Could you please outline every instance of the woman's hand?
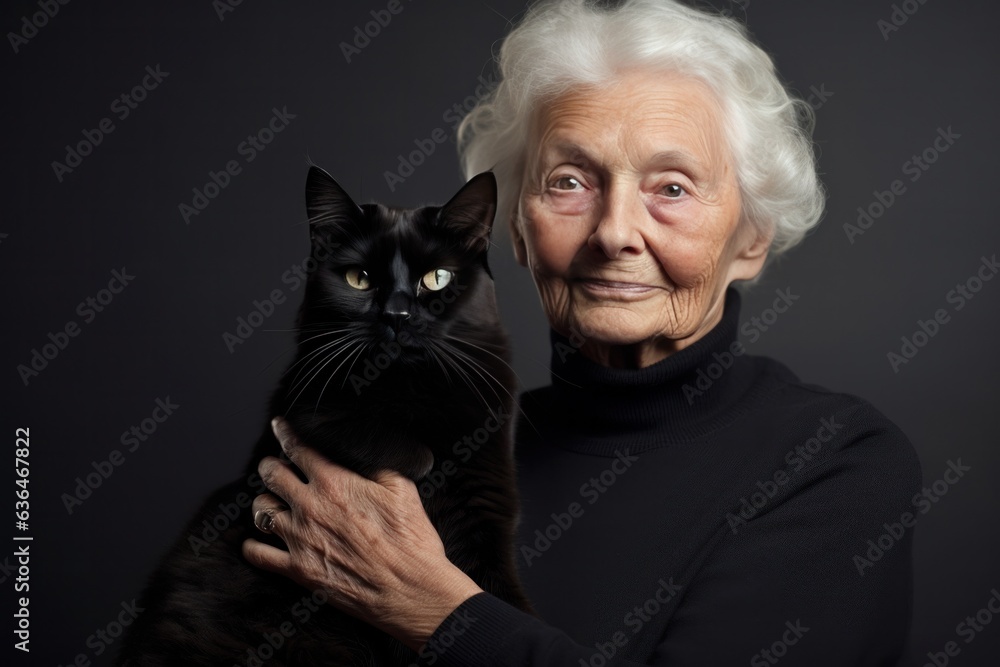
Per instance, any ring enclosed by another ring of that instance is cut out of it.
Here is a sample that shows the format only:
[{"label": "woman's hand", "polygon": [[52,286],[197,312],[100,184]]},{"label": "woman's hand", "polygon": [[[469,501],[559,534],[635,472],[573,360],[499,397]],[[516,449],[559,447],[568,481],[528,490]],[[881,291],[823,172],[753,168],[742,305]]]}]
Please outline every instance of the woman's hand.
[{"label": "woman's hand", "polygon": [[270,492],[258,496],[252,505],[257,526],[280,537],[288,547],[288,552],[250,538],[243,543],[243,555],[253,565],[288,577],[311,590],[323,589],[334,606],[392,635],[418,653],[437,627],[461,602],[483,590],[446,558],[443,544],[423,508],[414,482],[390,470],[370,480],[335,464],[297,440],[289,425],[279,418],[272,421],[274,431],[288,457],[305,475],[309,483],[303,483],[288,463],[273,457],[264,458],[257,469]]}]

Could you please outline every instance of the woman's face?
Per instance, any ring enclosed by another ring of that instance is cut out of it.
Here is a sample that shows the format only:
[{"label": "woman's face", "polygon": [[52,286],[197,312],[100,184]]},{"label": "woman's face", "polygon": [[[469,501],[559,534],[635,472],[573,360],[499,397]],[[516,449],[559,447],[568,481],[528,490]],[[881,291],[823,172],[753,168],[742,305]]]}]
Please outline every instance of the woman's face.
[{"label": "woman's face", "polygon": [[740,199],[732,161],[723,138],[720,109],[707,86],[690,78],[629,72],[610,88],[578,90],[564,95],[542,110],[533,126],[514,237],[516,257],[531,272],[552,328],[566,336],[583,336],[586,356],[608,366],[647,366],[696,341],[721,319],[725,289],[733,279],[750,279],[762,269],[768,242],[738,232]]}]

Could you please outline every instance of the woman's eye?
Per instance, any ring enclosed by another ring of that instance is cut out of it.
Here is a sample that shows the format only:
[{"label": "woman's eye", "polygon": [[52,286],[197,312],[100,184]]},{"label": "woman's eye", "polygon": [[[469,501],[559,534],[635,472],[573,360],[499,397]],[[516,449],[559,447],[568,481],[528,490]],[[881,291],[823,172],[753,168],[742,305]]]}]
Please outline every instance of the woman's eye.
[{"label": "woman's eye", "polygon": [[448,285],[452,279],[454,275],[452,271],[444,269],[437,269],[427,273],[422,277],[421,282],[424,287],[431,291],[437,291],[442,289]]},{"label": "woman's eye", "polygon": [[552,184],[556,189],[565,190],[574,190],[582,186],[579,180],[574,177],[568,176],[564,176],[555,180]]},{"label": "woman's eye", "polygon": [[352,288],[360,290],[365,290],[369,289],[371,285],[369,277],[366,271],[357,268],[353,268],[346,271],[345,276],[345,280]]},{"label": "woman's eye", "polygon": [[671,184],[663,188],[663,194],[671,198],[676,198],[681,196],[685,191],[683,187],[677,184]]}]

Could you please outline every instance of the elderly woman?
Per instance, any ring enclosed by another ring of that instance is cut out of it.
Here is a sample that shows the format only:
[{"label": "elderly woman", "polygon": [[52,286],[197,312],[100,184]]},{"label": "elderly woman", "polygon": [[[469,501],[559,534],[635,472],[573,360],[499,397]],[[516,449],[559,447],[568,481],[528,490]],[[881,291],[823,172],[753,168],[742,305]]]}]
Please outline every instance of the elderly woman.
[{"label": "elderly woman", "polygon": [[[734,20],[693,10],[671,0],[630,0],[612,8],[578,0],[537,3],[505,40],[499,58],[502,80],[492,95],[469,114],[459,132],[463,164],[468,175],[493,167],[501,186],[498,218],[509,225],[517,261],[531,272],[552,330],[552,385],[522,395],[523,414],[516,445],[523,509],[519,547],[521,576],[539,617],[521,612],[485,592],[448,560],[411,481],[392,473],[373,482],[323,460],[279,425],[277,431],[293,461],[324,485],[304,484],[273,458],[262,461],[261,473],[274,493],[259,497],[254,509],[275,509],[278,496],[293,509],[278,520],[288,552],[250,540],[243,551],[252,563],[328,593],[332,604],[390,633],[437,665],[772,665],[884,665],[901,657],[910,620],[912,522],[904,518],[922,477],[913,448],[900,430],[863,399],[805,383],[773,359],[748,355],[737,340],[741,297],[732,284],[756,280],[768,260],[799,242],[821,215],[823,201],[810,140],[811,110],[780,85],[771,60]],[[773,307],[780,312],[798,297],[780,289]],[[349,516],[333,511],[333,506],[357,507]]]}]

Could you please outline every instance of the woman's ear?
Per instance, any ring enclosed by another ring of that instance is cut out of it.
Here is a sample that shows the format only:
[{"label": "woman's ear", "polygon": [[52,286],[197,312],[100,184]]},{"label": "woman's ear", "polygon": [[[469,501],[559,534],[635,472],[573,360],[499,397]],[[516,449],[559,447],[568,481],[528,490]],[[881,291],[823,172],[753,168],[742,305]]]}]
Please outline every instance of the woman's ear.
[{"label": "woman's ear", "polygon": [[750,239],[743,241],[740,248],[730,264],[729,271],[729,280],[751,280],[759,274],[765,263],[772,240],[770,235],[759,233],[748,226],[743,233],[737,233]]},{"label": "woman's ear", "polygon": [[740,256],[742,259],[754,260],[759,258],[763,260],[765,258],[771,243],[771,239],[765,235],[758,234],[750,244],[743,251]]}]

